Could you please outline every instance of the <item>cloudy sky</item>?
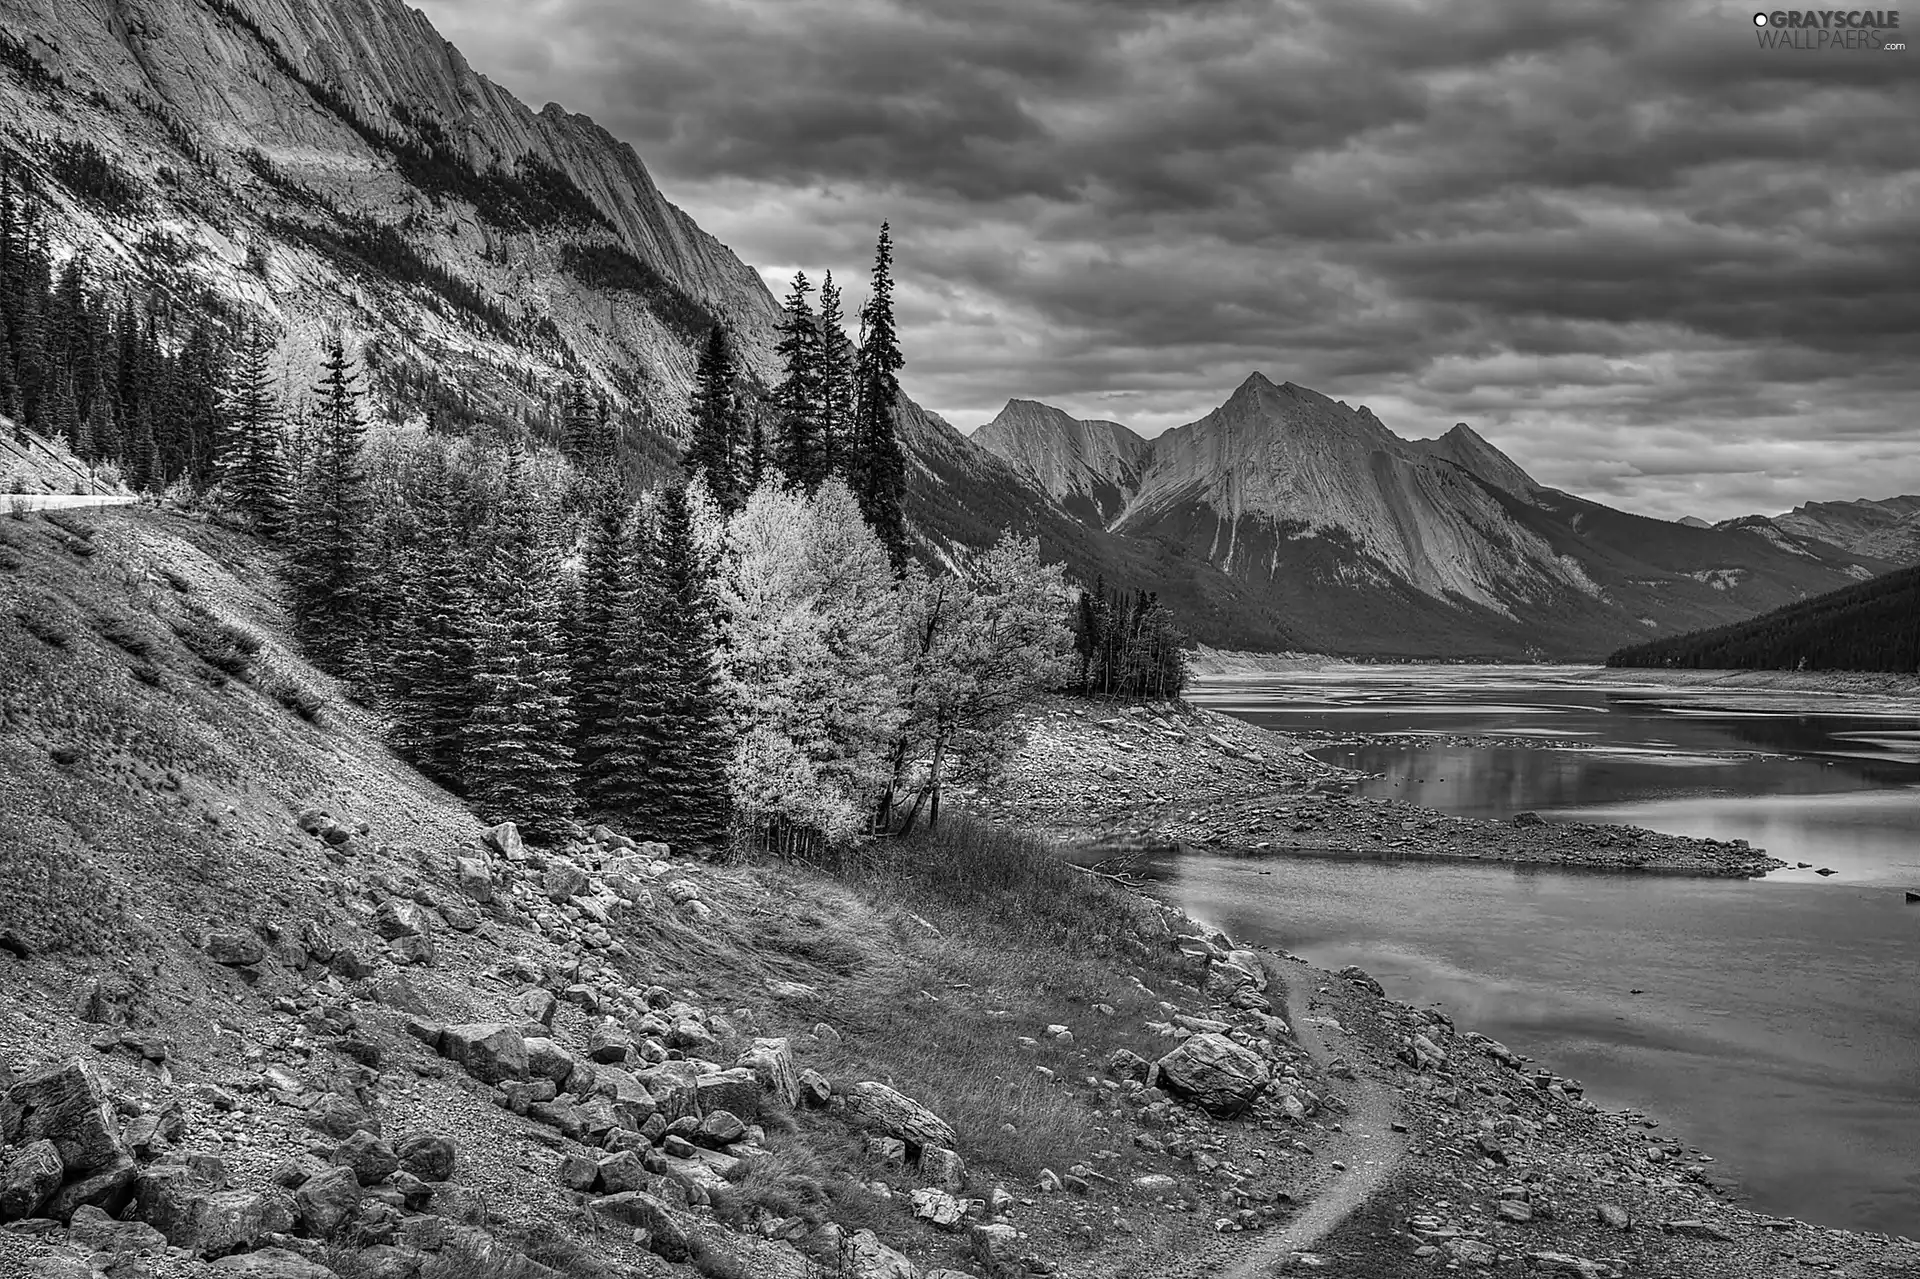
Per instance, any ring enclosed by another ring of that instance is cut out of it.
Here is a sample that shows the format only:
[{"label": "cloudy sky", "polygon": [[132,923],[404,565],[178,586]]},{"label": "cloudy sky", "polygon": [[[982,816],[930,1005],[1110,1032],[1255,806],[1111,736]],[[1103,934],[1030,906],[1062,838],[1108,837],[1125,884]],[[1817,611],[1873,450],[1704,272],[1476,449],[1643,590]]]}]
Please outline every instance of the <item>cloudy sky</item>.
[{"label": "cloudy sky", "polygon": [[1760,49],[1751,8],[1686,0],[526,0],[426,0],[425,11],[479,68],[535,105],[557,99],[635,144],[665,192],[783,291],[794,267],[862,281],[881,217],[896,231],[908,392],[966,430],[988,420],[1011,395],[1155,432],[1203,415],[1254,369],[1369,407],[1403,436],[1429,436],[1466,420],[1545,482],[1650,514],[1718,517],[1821,499],[1920,492],[1920,51]]}]

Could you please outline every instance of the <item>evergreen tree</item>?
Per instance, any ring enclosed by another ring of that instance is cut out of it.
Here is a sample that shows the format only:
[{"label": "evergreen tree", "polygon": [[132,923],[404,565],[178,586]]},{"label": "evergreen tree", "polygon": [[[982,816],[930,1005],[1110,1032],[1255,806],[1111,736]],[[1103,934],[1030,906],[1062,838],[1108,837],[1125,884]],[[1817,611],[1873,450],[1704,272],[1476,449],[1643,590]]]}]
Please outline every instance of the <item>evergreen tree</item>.
[{"label": "evergreen tree", "polygon": [[258,326],[251,328],[242,343],[233,371],[226,409],[227,436],[220,450],[220,469],[234,506],[261,537],[276,541],[285,530],[287,484],[281,437],[281,410],[273,388],[270,366],[273,344]]},{"label": "evergreen tree", "polygon": [[459,793],[466,793],[463,747],[474,700],[472,632],[475,606],[468,548],[463,537],[472,515],[443,450],[434,450],[417,470],[406,498],[418,523],[410,544],[398,556],[404,588],[395,592],[399,606],[387,624],[380,681],[383,702],[393,721],[393,741],[397,752],[428,776]]},{"label": "evergreen tree", "polygon": [[869,298],[861,313],[861,339],[855,377],[856,396],[850,481],[865,517],[883,543],[896,570],[904,566],[907,550],[904,510],[906,463],[898,438],[897,403],[899,394],[898,371],[903,367],[893,313],[892,246],[889,226],[884,222],[879,232]]},{"label": "evergreen tree", "polygon": [[690,476],[701,476],[714,500],[726,514],[736,510],[745,498],[740,473],[741,455],[746,433],[738,384],[738,368],[732,345],[724,327],[715,323],[699,359],[690,405],[692,427],[683,462]]},{"label": "evergreen tree", "polygon": [[632,518],[624,571],[617,579],[625,597],[606,595],[608,673],[602,691],[594,689],[596,708],[605,716],[594,739],[587,781],[589,802],[601,818],[639,833],[664,833],[674,825],[666,792],[655,777],[670,749],[665,733],[666,693],[680,659],[671,648],[666,626],[664,562],[661,557],[657,503]]},{"label": "evergreen tree", "polygon": [[326,343],[321,383],[314,390],[316,397],[314,452],[302,478],[287,566],[294,624],[302,643],[317,665],[335,674],[345,674],[355,653],[361,630],[359,591],[362,583],[362,549],[368,505],[367,483],[361,456],[366,426],[361,417],[359,379],[342,336],[336,333]]},{"label": "evergreen tree", "polygon": [[597,408],[583,379],[574,379],[569,384],[564,397],[562,453],[581,470],[595,470],[608,459],[603,439],[605,418],[604,403]]},{"label": "evergreen tree", "polygon": [[756,403],[750,410],[751,423],[742,471],[742,493],[749,495],[756,490],[778,469],[769,451],[767,439],[763,424],[764,414],[761,405]]},{"label": "evergreen tree", "polygon": [[509,470],[508,492],[522,498],[504,510],[482,587],[485,598],[475,627],[474,657],[475,702],[464,739],[465,768],[470,800],[488,822],[513,820],[535,840],[556,840],[571,832],[574,807],[573,728],[559,586],[558,558],[541,525],[543,515],[521,485],[521,460],[517,453]]},{"label": "evergreen tree", "polygon": [[612,737],[629,671],[625,664],[628,633],[635,621],[635,587],[632,558],[633,535],[631,506],[617,486],[603,483],[588,510],[588,528],[570,646],[576,735],[575,758],[579,770],[581,797],[591,811],[602,811],[618,783],[601,764],[615,744]]},{"label": "evergreen tree", "polygon": [[652,551],[658,583],[658,621],[663,662],[658,730],[661,746],[649,769],[649,779],[658,791],[657,833],[673,843],[719,846],[725,842],[731,817],[726,772],[732,746],[720,690],[716,656],[716,603],[713,565],[695,535],[692,505],[686,486],[673,486],[663,495]]},{"label": "evergreen tree", "polygon": [[811,493],[828,475],[821,439],[821,374],[822,334],[808,298],[813,289],[804,272],[797,272],[786,304],[777,349],[783,361],[785,376],[774,392],[774,401],[779,414],[778,463],[791,482]]},{"label": "evergreen tree", "polygon": [[76,455],[88,460],[113,457],[121,451],[118,426],[114,416],[114,401],[107,387],[104,374],[96,369],[96,379],[86,412],[80,440],[76,440]]},{"label": "evergreen tree", "polygon": [[[21,413],[17,383],[15,379],[11,334],[7,308],[0,302],[0,415],[18,422]],[[4,271],[0,271],[0,289],[4,289]]]},{"label": "evergreen tree", "polygon": [[853,371],[854,356],[853,345],[846,333],[840,293],[830,271],[825,274],[820,291],[818,374],[818,432],[821,475],[848,477],[854,410]]},{"label": "evergreen tree", "polygon": [[43,427],[45,433],[71,447],[75,445],[81,435],[77,403],[70,377],[62,375],[56,379],[49,412]]}]

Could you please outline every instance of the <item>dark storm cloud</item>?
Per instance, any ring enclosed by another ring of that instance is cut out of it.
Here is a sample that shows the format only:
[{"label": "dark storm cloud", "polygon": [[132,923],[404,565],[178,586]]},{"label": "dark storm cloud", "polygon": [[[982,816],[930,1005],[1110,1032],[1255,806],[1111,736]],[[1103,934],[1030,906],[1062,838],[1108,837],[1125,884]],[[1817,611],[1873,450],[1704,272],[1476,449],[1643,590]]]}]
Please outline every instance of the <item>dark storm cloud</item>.
[{"label": "dark storm cloud", "polygon": [[1689,0],[1280,0],[544,0],[531,10],[487,0],[431,0],[428,15],[482,67],[524,95],[585,111],[637,146],[668,193],[781,288],[792,268],[831,269],[857,295],[879,219],[897,232],[910,392],[967,428],[1019,394],[1154,431],[1204,413],[1255,367],[1372,408],[1403,434],[1430,434],[1467,419],[1547,482],[1657,513],[1719,515],[1802,500],[1920,490],[1920,52],[1761,50],[1746,8]]}]

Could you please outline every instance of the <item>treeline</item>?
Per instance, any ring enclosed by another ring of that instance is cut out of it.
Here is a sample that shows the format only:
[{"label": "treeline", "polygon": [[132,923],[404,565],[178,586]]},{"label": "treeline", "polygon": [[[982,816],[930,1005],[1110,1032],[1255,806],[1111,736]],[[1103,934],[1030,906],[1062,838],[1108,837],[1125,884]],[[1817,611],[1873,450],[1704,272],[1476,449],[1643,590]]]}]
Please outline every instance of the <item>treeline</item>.
[{"label": "treeline", "polygon": [[1073,643],[1078,672],[1068,690],[1084,696],[1165,699],[1178,698],[1186,686],[1185,641],[1171,611],[1159,602],[1157,595],[1141,589],[1110,588],[1101,576],[1092,590],[1079,593],[1073,617]]},{"label": "treeline", "polygon": [[136,307],[131,292],[116,300],[88,287],[84,262],[76,255],[55,268],[38,205],[23,191],[20,172],[0,153],[0,414],[44,435],[62,438],[77,456],[140,489],[158,490],[182,478],[200,484],[212,483],[223,424],[220,389],[226,382],[230,354],[227,339],[211,317],[202,316],[164,335],[159,317]]},{"label": "treeline", "polygon": [[1920,673],[1920,567],[1912,567],[1789,605],[1750,620],[1621,649],[1608,657],[1608,666],[1713,669],[1851,670]]},{"label": "treeline", "polygon": [[[883,231],[860,346],[846,361],[847,424],[832,463],[797,442],[816,440],[832,391],[783,394],[779,417],[755,417],[723,331],[710,341],[690,408],[696,425],[682,478],[635,496],[620,479],[610,418],[580,386],[569,389],[559,451],[365,426],[361,385],[343,343],[330,347],[302,459],[284,471],[237,451],[221,490],[236,512],[284,547],[289,601],[302,647],[385,712],[396,750],[492,820],[514,819],[535,838],[562,838],[584,820],[601,820],[693,847],[755,846],[797,856],[938,817],[942,792],[956,771],[991,769],[1023,703],[1067,678],[1069,637],[1060,567],[1041,563],[1036,543],[1008,537],[961,575],[928,576],[905,558],[898,514],[902,473],[862,456],[874,443],[898,451],[891,395],[900,360],[891,310],[891,247]],[[834,349],[824,332],[788,351],[787,382],[809,378],[813,349]],[[272,403],[236,405],[236,417],[273,423]]]}]

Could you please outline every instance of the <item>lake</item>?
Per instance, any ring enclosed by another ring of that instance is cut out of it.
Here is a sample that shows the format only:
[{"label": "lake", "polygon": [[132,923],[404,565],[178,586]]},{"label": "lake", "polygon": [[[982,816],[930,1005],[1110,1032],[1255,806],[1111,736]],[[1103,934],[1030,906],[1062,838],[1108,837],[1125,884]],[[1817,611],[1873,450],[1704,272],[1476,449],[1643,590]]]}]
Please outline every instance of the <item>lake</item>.
[{"label": "lake", "polygon": [[1602,682],[1584,668],[1354,667],[1200,681],[1190,699],[1285,732],[1392,735],[1394,743],[1317,747],[1316,756],[1376,774],[1358,789],[1467,816],[1504,817],[1528,809],[1549,817],[1619,822],[1680,834],[1744,839],[1787,861],[1813,864],[1749,881],[1702,880],[1503,866],[1221,855],[1189,850],[1153,859],[1162,893],[1233,935],[1283,947],[1328,967],[1359,963],[1404,1001],[1441,1004],[1461,1022],[1584,1082],[1596,1104],[1640,1110],[1662,1121],[1661,1131],[1708,1152],[1754,1207],[1830,1225],[1920,1236],[1920,906],[1904,903],[1902,888],[1920,889],[1920,707],[1891,700]]}]

